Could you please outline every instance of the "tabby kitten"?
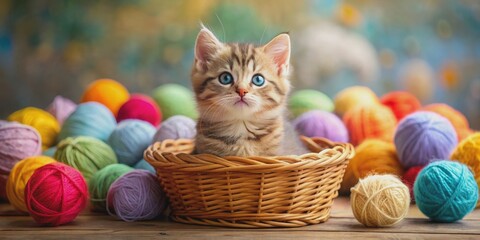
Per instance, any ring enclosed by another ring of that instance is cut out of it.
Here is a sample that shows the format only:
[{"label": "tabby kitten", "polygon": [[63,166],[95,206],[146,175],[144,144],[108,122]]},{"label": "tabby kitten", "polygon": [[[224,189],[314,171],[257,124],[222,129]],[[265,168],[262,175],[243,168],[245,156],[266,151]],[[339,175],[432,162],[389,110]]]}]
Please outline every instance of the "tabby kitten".
[{"label": "tabby kitten", "polygon": [[294,130],[285,121],[286,102],[290,89],[290,84],[287,78],[289,71],[290,45],[290,39],[288,34],[280,34],[264,46],[255,46],[251,44],[227,43],[222,43],[207,28],[202,28],[197,36],[195,48],[195,58],[191,78],[199,112],[197,127],[196,146],[195,153],[208,153],[220,156],[232,155],[237,156],[263,156],[299,154],[305,152]]}]

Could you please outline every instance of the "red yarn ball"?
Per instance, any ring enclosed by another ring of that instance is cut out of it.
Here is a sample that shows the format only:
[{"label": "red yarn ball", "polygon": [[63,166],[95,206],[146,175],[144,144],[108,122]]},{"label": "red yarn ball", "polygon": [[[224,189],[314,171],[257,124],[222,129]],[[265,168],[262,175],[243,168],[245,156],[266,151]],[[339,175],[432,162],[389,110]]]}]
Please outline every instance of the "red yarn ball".
[{"label": "red yarn ball", "polygon": [[67,165],[60,163],[51,163],[43,166],[37,169],[31,177],[28,182],[25,189],[25,201],[28,211],[37,223],[44,225],[56,226],[68,223],[74,220],[78,215],[86,206],[88,198],[88,190],[87,185],[81,173],[77,170]]},{"label": "red yarn ball", "polygon": [[148,96],[141,94],[133,94],[128,101],[123,104],[120,108],[118,112],[117,118],[117,122],[121,122],[122,120],[129,119],[137,119],[149,122],[154,126],[158,126],[162,119],[162,115],[160,109],[154,100]]},{"label": "red yarn ball", "polygon": [[380,102],[391,109],[398,121],[407,115],[416,111],[421,108],[421,104],[417,98],[412,94],[408,92],[402,91],[395,91],[385,94],[380,100]]},{"label": "red yarn ball", "polygon": [[413,202],[415,201],[413,189],[414,183],[416,179],[418,174],[424,167],[425,166],[415,166],[410,168],[405,172],[405,173],[402,178],[402,180],[408,188],[409,188],[410,192],[411,201]]}]

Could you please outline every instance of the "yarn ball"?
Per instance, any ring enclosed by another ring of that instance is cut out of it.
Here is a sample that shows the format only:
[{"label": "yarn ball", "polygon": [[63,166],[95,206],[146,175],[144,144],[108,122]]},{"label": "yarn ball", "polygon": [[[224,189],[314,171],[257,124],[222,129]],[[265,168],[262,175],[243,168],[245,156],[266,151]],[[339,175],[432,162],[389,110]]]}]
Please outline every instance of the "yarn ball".
[{"label": "yarn ball", "polygon": [[48,149],[44,151],[43,151],[42,155],[46,156],[53,157],[57,149],[56,147],[52,147]]},{"label": "yarn ball", "polygon": [[395,91],[386,94],[380,98],[380,102],[391,109],[398,121],[404,118],[405,116],[418,110],[421,108],[421,104],[419,100],[412,94],[408,92],[402,91]]},{"label": "yarn ball", "polygon": [[436,104],[431,104],[424,107],[423,110],[433,112],[438,114],[444,117],[449,120],[452,125],[457,133],[458,141],[462,140],[471,134],[469,125],[468,121],[464,115],[460,112],[446,104],[438,103]]},{"label": "yarn ball", "polygon": [[28,181],[33,174],[35,170],[47,164],[56,162],[54,159],[46,156],[32,156],[24,159],[20,161],[15,165],[11,171],[7,181],[6,188],[7,197],[10,203],[18,210],[25,212],[27,212],[27,207],[25,203],[25,187]]},{"label": "yarn ball", "polygon": [[25,158],[41,154],[41,137],[37,130],[29,126],[13,122],[9,122],[4,124],[0,125],[0,174],[8,175],[16,163]]},{"label": "yarn ball", "polygon": [[160,86],[153,90],[152,96],[160,108],[163,118],[167,119],[175,115],[183,115],[195,119],[198,117],[198,113],[196,109],[196,105],[192,91],[185,87],[181,85],[175,84],[167,84]]},{"label": "yarn ball", "polygon": [[111,215],[115,215],[124,221],[128,222],[153,219],[157,217],[162,213],[166,206],[166,196],[154,174],[151,173],[145,170],[135,170],[125,174],[119,178],[111,185],[107,195],[107,209]]},{"label": "yarn ball", "polygon": [[134,165],[134,168],[137,169],[141,169],[146,170],[154,174],[156,173],[155,168],[144,159],[141,160]]},{"label": "yarn ball", "polygon": [[372,175],[360,180],[352,189],[352,193],[350,197],[351,206],[356,219],[365,226],[370,227],[387,227],[395,225],[404,219],[408,212],[410,204],[410,197],[408,187],[403,184],[398,177],[386,174],[388,175]]},{"label": "yarn ball", "polygon": [[108,191],[112,183],[121,176],[133,170],[133,168],[123,164],[111,164],[93,174],[88,186],[89,187],[91,206],[92,204],[92,210],[96,211],[105,212],[107,211],[106,206],[106,199]]},{"label": "yarn ball", "polygon": [[334,114],[326,111],[318,110],[313,110],[302,114],[292,122],[295,128],[299,134],[309,137],[321,137],[329,139],[335,142],[348,142],[348,133],[346,128],[341,119],[340,119]]},{"label": "yarn ball", "polygon": [[480,133],[475,133],[461,141],[454,150],[450,158],[450,159],[458,161],[468,166],[473,171],[477,184],[480,184]]},{"label": "yarn ball", "polygon": [[47,111],[56,118],[60,125],[62,125],[65,120],[70,116],[70,114],[74,112],[77,106],[78,105],[71,100],[60,96],[56,96],[51,104],[47,107]]},{"label": "yarn ball", "polygon": [[316,90],[308,89],[296,91],[290,96],[288,104],[288,108],[295,118],[302,114],[311,110],[321,110],[331,112],[334,110],[334,105],[332,100],[328,96],[321,92]]},{"label": "yarn ball", "polygon": [[353,86],[344,89],[337,94],[334,99],[335,111],[339,116],[342,116],[350,109],[360,105],[374,105],[379,103],[377,95],[370,89],[366,87],[360,86]]},{"label": "yarn ball", "polygon": [[71,167],[61,163],[48,164],[37,169],[31,177],[25,188],[25,202],[29,213],[37,223],[42,225],[55,226],[66,224],[73,221],[86,206],[88,197],[88,191],[86,183],[80,172]]},{"label": "yarn ball", "polygon": [[444,160],[434,162],[426,166],[418,175],[414,185],[415,200],[418,207],[421,211],[432,220],[438,222],[454,222],[460,220],[475,208],[478,198],[478,186],[472,173],[466,165],[454,161]]},{"label": "yarn ball", "polygon": [[93,102],[79,104],[77,108],[65,121],[59,135],[59,140],[61,140],[69,137],[82,136],[89,136],[97,138],[101,140],[106,141],[116,126],[116,121],[113,115],[106,107],[99,103]]},{"label": "yarn ball", "polygon": [[57,150],[54,155],[54,158],[61,162],[73,167],[80,171],[88,182],[94,173],[103,168],[111,164],[117,163],[117,159],[115,154],[111,147],[105,143],[92,137],[77,137],[73,138],[68,138],[61,141],[57,146]]},{"label": "yarn ball", "polygon": [[158,126],[162,120],[162,116],[160,110],[158,106],[154,100],[148,96],[141,94],[133,94],[128,101],[123,104],[120,108],[117,115],[117,122],[121,122],[122,120],[129,119],[136,119],[143,120],[150,123],[154,126]]},{"label": "yarn ball", "polygon": [[400,162],[406,168],[408,168],[419,165],[421,166],[437,159],[447,159],[450,154],[454,149],[457,144],[457,135],[451,123],[445,118],[435,113],[420,111],[409,115],[400,122],[395,133],[394,140]]},{"label": "yarn ball", "polygon": [[375,139],[368,139],[356,147],[354,156],[347,165],[341,186],[340,192],[344,194],[348,194],[350,190],[360,179],[372,174],[391,174],[400,177],[403,175],[404,171],[398,159],[395,148],[393,143]]},{"label": "yarn ball", "polygon": [[409,188],[411,199],[412,202],[415,202],[414,194],[413,190],[413,186],[416,179],[419,173],[424,167],[425,166],[415,166],[410,168],[405,172],[405,173],[402,178],[402,180],[407,187]]},{"label": "yarn ball", "polygon": [[162,141],[168,139],[194,139],[197,133],[196,128],[196,122],[190,118],[181,115],[177,115],[169,118],[163,122],[158,130],[154,135],[153,142]]},{"label": "yarn ball", "polygon": [[92,101],[98,102],[104,105],[116,116],[119,109],[129,98],[129,93],[127,89],[120,83],[114,80],[110,79],[98,79],[87,86],[87,87],[81,99],[81,103]]},{"label": "yarn ball", "polygon": [[8,116],[8,121],[15,121],[23,124],[28,125],[36,129],[39,133],[41,137],[42,141],[42,148],[43,150],[47,149],[55,144],[57,136],[60,130],[60,125],[58,121],[49,113],[41,109],[32,107],[28,107],[17,111]]},{"label": "yarn ball", "polygon": [[116,154],[119,163],[123,163],[130,166],[134,165],[143,158],[143,153],[151,143],[154,135],[156,132],[156,128],[149,123],[141,120],[132,119],[128,119],[123,121],[119,123],[115,130],[113,131],[108,140],[108,143],[112,148]]},{"label": "yarn ball", "polygon": [[370,138],[374,138],[388,141],[392,141],[397,121],[395,116],[389,108],[379,104],[374,105],[361,105],[351,109],[344,114],[343,121],[349,133],[349,139],[352,144],[357,145],[366,139]]}]

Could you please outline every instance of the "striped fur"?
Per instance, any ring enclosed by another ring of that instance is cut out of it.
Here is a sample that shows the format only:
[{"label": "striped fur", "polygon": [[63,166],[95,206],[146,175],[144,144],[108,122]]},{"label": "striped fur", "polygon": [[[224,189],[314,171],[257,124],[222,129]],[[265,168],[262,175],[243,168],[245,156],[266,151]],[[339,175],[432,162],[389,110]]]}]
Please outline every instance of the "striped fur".
[{"label": "striped fur", "polygon": [[[208,153],[223,156],[231,155],[240,156],[258,155],[263,156],[281,154],[285,144],[291,145],[291,141],[286,141],[284,116],[285,114],[287,97],[290,90],[290,84],[287,78],[290,49],[288,34],[280,35],[264,46],[256,46],[249,44],[230,43],[226,44],[219,42],[211,32],[204,28],[199,34],[196,45],[195,54],[195,60],[191,77],[200,116],[197,124],[196,153]],[[234,82],[228,85],[222,85],[219,81],[219,76],[225,72],[232,74]],[[256,74],[261,74],[267,82],[260,87],[253,85],[251,79]],[[243,98],[246,104],[237,104],[241,97],[237,92],[240,87],[249,92]],[[296,136],[287,136],[295,140]]]}]

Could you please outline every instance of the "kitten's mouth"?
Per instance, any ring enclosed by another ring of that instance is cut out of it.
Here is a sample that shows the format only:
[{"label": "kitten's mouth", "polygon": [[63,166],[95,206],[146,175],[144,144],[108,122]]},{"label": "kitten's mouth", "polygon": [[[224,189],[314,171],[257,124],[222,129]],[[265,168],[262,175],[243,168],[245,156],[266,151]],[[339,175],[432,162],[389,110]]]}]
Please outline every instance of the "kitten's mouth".
[{"label": "kitten's mouth", "polygon": [[239,100],[234,103],[234,105],[245,106],[245,105],[248,106],[250,105],[248,104],[243,98]]}]

